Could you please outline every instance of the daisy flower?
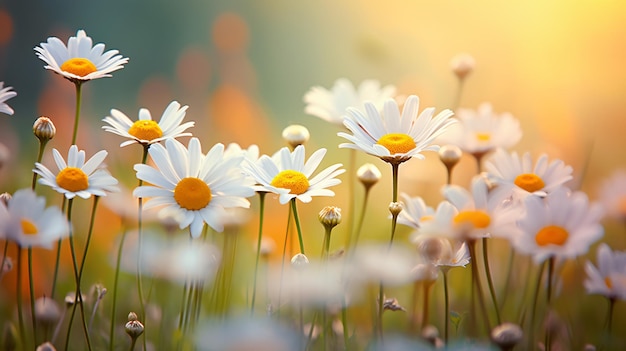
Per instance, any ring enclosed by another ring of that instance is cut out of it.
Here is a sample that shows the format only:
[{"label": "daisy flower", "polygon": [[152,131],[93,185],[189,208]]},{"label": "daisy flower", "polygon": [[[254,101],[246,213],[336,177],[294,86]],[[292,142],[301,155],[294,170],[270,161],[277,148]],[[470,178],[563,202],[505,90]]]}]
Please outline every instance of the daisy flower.
[{"label": "daisy flower", "polygon": [[443,270],[448,270],[453,267],[466,266],[470,261],[470,254],[466,243],[451,239],[446,237],[435,235],[419,235],[419,234],[414,237],[413,242],[424,259],[435,266]]},{"label": "daisy flower", "polygon": [[413,157],[424,159],[422,151],[435,151],[439,150],[439,145],[431,145],[433,141],[455,121],[450,118],[453,114],[451,110],[445,110],[433,117],[435,108],[427,108],[418,115],[419,99],[416,95],[411,95],[406,101],[401,115],[396,101],[390,99],[385,102],[382,114],[377,110],[375,105],[371,103],[365,103],[366,115],[354,108],[347,108],[348,117],[344,119],[344,125],[351,131],[352,135],[342,132],[337,134],[351,142],[339,144],[339,148],[350,148],[360,150],[393,164],[398,164],[406,161]]},{"label": "daisy flower", "polygon": [[6,205],[0,200],[0,236],[15,243],[22,248],[41,247],[51,249],[58,240],[69,235],[69,224],[58,207],[45,207],[46,202],[44,197],[37,197],[35,193],[30,189],[23,189],[15,192]]},{"label": "daisy flower", "polygon": [[[521,216],[521,211],[519,207],[515,206],[503,206],[503,197],[490,192],[485,178],[479,175],[473,178],[471,184],[471,191],[459,186],[451,185],[445,187],[443,193],[447,201],[454,206],[457,211],[452,218],[451,228],[452,236],[464,241],[493,236],[498,236],[507,238],[513,236],[516,231],[515,221]],[[449,214],[449,210],[442,212]]]},{"label": "daisy flower", "polygon": [[69,38],[67,46],[58,38],[54,37],[49,37],[46,43],[41,43],[39,47],[34,48],[38,57],[46,63],[45,68],[51,70],[73,82],[77,83],[105,77],[111,77],[110,73],[123,68],[124,64],[128,63],[129,58],[124,58],[118,54],[118,50],[111,50],[104,52],[105,44],[99,43],[94,46],[90,37],[86,35],[85,30],[78,30],[76,36]]},{"label": "daisy flower", "polygon": [[429,206],[428,207],[420,196],[412,197],[405,193],[401,193],[400,195],[402,199],[403,206],[403,210],[399,213],[397,221],[399,223],[411,227],[415,229],[419,229],[423,221],[426,221],[432,218],[435,212],[433,208]]},{"label": "daisy flower", "polygon": [[616,171],[601,183],[599,191],[599,200],[606,212],[607,216],[619,220],[626,218],[626,170],[622,169]]},{"label": "daisy flower", "polygon": [[599,294],[608,298],[626,300],[626,252],[620,251],[612,251],[607,244],[603,243],[599,245],[597,252],[597,269],[590,261],[586,261],[585,270],[588,278],[583,282],[588,294]]},{"label": "daisy flower", "polygon": [[495,191],[514,196],[513,199],[522,199],[528,195],[545,196],[571,179],[572,179],[572,167],[565,165],[563,161],[557,159],[549,162],[547,154],[542,154],[533,165],[530,153],[526,153],[521,157],[515,152],[509,153],[499,148],[485,164],[485,168],[491,181],[497,185]]},{"label": "daisy flower", "polygon": [[33,171],[41,176],[39,183],[49,186],[58,192],[65,195],[66,199],[72,199],[76,196],[86,199],[92,196],[106,196],[106,192],[112,192],[120,190],[117,187],[118,181],[105,169],[101,165],[108,153],[104,149],[98,152],[85,162],[85,150],[79,151],[77,145],[72,145],[69,150],[68,154],[67,163],[56,149],[52,149],[54,159],[59,172],[56,174],[52,173],[47,167],[40,163],[36,163]]},{"label": "daisy flower", "polygon": [[206,155],[202,154],[200,141],[196,138],[191,138],[187,148],[175,139],[167,139],[164,146],[160,144],[154,144],[149,148],[149,153],[157,168],[143,164],[136,164],[134,168],[138,179],[151,184],[138,187],[133,192],[134,197],[149,198],[143,208],[163,207],[159,212],[159,216],[172,217],[177,221],[181,230],[190,226],[190,234],[194,239],[200,235],[205,223],[215,230],[220,232],[224,230],[221,218],[226,215],[226,208],[237,207],[249,208],[250,204],[246,197],[254,195],[253,183],[247,180],[239,167],[243,157],[224,157],[224,144],[215,144]]},{"label": "daisy flower", "polygon": [[14,88],[8,86],[4,88],[4,82],[0,82],[0,112],[9,115],[14,115],[14,111],[8,104],[4,103],[11,98],[16,96],[17,92],[10,90]]},{"label": "daisy flower", "polygon": [[139,109],[138,120],[134,122],[128,118],[125,114],[118,110],[114,109],[110,110],[110,116],[106,117],[102,120],[110,125],[102,127],[104,130],[121,136],[130,139],[121,143],[120,148],[134,143],[138,143],[144,145],[150,145],[167,139],[193,135],[184,131],[194,126],[195,122],[188,122],[182,123],[185,116],[188,106],[182,106],[176,101],[172,101],[167,107],[163,113],[158,123],[152,119],[150,111],[144,108]]},{"label": "daisy flower", "polygon": [[378,109],[382,108],[383,104],[387,99],[395,97],[396,89],[394,85],[388,85],[381,88],[380,82],[376,80],[365,80],[355,89],[354,85],[348,79],[342,78],[335,81],[334,86],[329,90],[319,86],[312,87],[304,96],[304,102],[307,104],[305,108],[305,113],[321,118],[333,124],[342,125],[347,108],[352,107],[364,112],[364,102],[368,101],[374,104]]},{"label": "daisy flower", "polygon": [[460,121],[441,136],[440,140],[444,143],[458,146],[464,152],[474,155],[483,155],[488,152],[500,147],[505,148],[509,148],[518,143],[522,136],[522,133],[519,121],[509,113],[495,114],[490,103],[484,103],[479,106],[477,110],[460,108],[456,112],[456,118]]},{"label": "daisy flower", "polygon": [[603,236],[603,228],[600,223],[603,214],[601,208],[598,204],[590,204],[587,195],[580,191],[572,192],[564,187],[560,187],[544,198],[532,196],[527,197],[524,202],[526,213],[517,223],[521,231],[520,235],[516,236],[512,243],[515,249],[523,253],[534,256],[534,260],[539,264],[549,257],[572,258],[586,253],[591,245]]},{"label": "daisy flower", "polygon": [[334,192],[326,188],[340,184],[341,180],[334,178],[346,171],[340,168],[343,164],[335,164],[318,173],[315,177],[311,177],[321,162],[326,153],[326,149],[320,149],[313,153],[305,163],[305,149],[303,145],[298,145],[292,153],[287,147],[280,149],[278,153],[271,157],[264,155],[259,158],[258,162],[247,162],[246,169],[259,185],[255,190],[274,193],[279,195],[279,203],[284,204],[293,199],[298,199],[305,203],[312,201],[312,196],[334,196]]}]

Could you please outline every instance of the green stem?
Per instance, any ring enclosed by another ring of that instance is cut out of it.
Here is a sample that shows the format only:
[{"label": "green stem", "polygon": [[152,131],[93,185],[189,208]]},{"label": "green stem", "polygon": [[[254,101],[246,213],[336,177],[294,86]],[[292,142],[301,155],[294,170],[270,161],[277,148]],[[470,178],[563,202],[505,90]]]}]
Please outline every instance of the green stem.
[{"label": "green stem", "polygon": [[76,143],[78,128],[79,121],[80,117],[81,102],[82,88],[82,82],[78,81],[75,82],[76,98],[76,104],[75,117],[73,131],[72,140],[71,145],[75,145]]},{"label": "green stem", "polygon": [[291,220],[293,211],[293,207],[289,206],[287,222],[285,233],[285,239],[283,245],[283,249],[281,261],[281,275],[278,295],[277,302],[277,317],[280,317],[280,309],[281,303],[282,289],[283,281],[282,281],[284,274],[285,259],[287,248],[287,244],[289,236],[291,225]]},{"label": "green stem", "polygon": [[[53,275],[53,279],[50,297],[52,299],[54,299],[55,295],[57,279],[58,278],[58,274],[60,263],[60,257],[61,251],[62,239],[59,239],[57,242],[56,254],[54,271]],[[65,213],[66,209],[67,199],[64,195],[63,197],[62,206],[62,212]]]},{"label": "green stem", "polygon": [[330,238],[332,230],[332,227],[328,226],[325,228],[324,245],[324,249],[322,257],[327,260],[329,256],[330,242]]},{"label": "green stem", "polygon": [[[614,297],[610,297],[612,298],[608,298],[609,305],[608,310],[607,317],[605,334],[606,336],[606,341],[608,344],[611,340],[612,334],[612,324],[614,308],[616,300]],[[609,349],[608,347],[605,349]]]},{"label": "green stem", "polygon": [[[74,237],[72,227],[70,224],[69,241],[71,254],[76,285],[75,300],[69,322],[65,346],[65,350],[67,350],[70,342],[70,338],[74,316],[76,311],[76,301],[80,308],[82,324],[87,344],[89,350],[91,350],[91,343],[84,313],[84,309],[80,284],[80,278],[79,276],[73,237]],[[73,199],[69,199],[67,217],[69,223],[72,224],[71,218]]]},{"label": "green stem", "polygon": [[496,320],[498,325],[501,325],[501,320],[499,307],[496,296],[493,282],[489,263],[488,254],[488,238],[482,238],[483,250],[483,261],[489,289],[491,297],[494,307],[496,314]]},{"label": "green stem", "polygon": [[443,275],[444,293],[444,312],[445,316],[444,321],[444,345],[448,345],[449,333],[449,301],[448,278],[448,273],[447,268],[441,271]]},{"label": "green stem", "polygon": [[[392,203],[396,203],[398,200],[398,183],[399,163],[392,163]],[[393,243],[395,234],[397,221],[398,213],[392,213],[391,234],[389,243],[389,247],[391,247]]]},{"label": "green stem", "polygon": [[515,250],[511,250],[509,254],[509,258],[507,266],[507,270],[505,282],[502,295],[502,299],[500,302],[500,309],[503,310],[507,299],[510,287],[511,281],[512,271],[515,258]]},{"label": "green stem", "polygon": [[541,286],[541,282],[546,263],[544,262],[539,269],[534,292],[532,302],[531,312],[530,319],[530,324],[528,344],[528,351],[533,349],[535,325],[534,324],[537,306],[539,291]]},{"label": "green stem", "polygon": [[85,249],[82,257],[78,275],[78,284],[80,284],[82,277],[83,272],[90,243],[93,232],[97,207],[100,197],[95,195],[93,204],[92,209],[88,233],[85,245]]},{"label": "green stem", "polygon": [[17,261],[17,266],[16,291],[18,316],[20,333],[21,344],[25,349],[29,349],[26,344],[25,327],[24,321],[22,313],[23,310],[22,305],[22,266],[22,252],[21,247],[18,246]]},{"label": "green stem", "polygon": [[489,318],[484,300],[484,296],[481,283],[479,278],[479,274],[476,260],[473,259],[478,256],[476,256],[476,240],[471,240],[468,245],[470,252],[470,256],[472,260],[471,264],[473,284],[476,290],[476,294],[478,295],[478,299],[482,312],[484,316],[485,326],[488,333],[491,329]]},{"label": "green stem", "polygon": [[117,292],[122,253],[123,251],[123,247],[128,231],[124,228],[118,249],[117,254],[116,265],[113,290],[112,302],[111,323],[110,327],[109,344],[109,350],[112,351],[114,350],[115,331],[116,320],[115,315],[116,317]]},{"label": "green stem", "polygon": [[423,285],[423,310],[422,321],[421,326],[422,330],[428,325],[429,315],[429,307],[430,285],[432,285],[428,282],[424,282]]},{"label": "green stem", "polygon": [[33,332],[33,339],[37,345],[37,326],[35,312],[35,300],[34,283],[33,279],[32,258],[32,247],[28,247],[27,251],[28,259],[28,266],[29,282],[30,298],[31,316]]},{"label": "green stem", "polygon": [[[36,163],[40,163],[41,162],[46,145],[48,141],[49,140],[40,140],[38,154]],[[34,191],[36,187],[38,174],[37,173],[33,171],[33,176],[32,180],[31,189]]]},{"label": "green stem", "polygon": [[[138,200],[138,222],[137,257],[136,268],[137,274],[137,287],[140,309],[140,315],[139,319],[144,321],[144,333],[141,334],[143,345],[143,349],[147,351],[147,319],[145,313],[145,305],[143,293],[142,274],[141,262],[142,258],[142,226],[143,222],[142,218],[143,206],[143,198],[139,197]],[[149,145],[144,145],[141,164],[146,164],[149,149]],[[139,179],[138,186],[143,186],[143,180]]]},{"label": "green stem", "polygon": [[344,348],[345,350],[349,350],[349,336],[348,332],[347,311],[347,307],[345,303],[345,298],[344,300],[343,307],[341,312],[342,314],[341,316],[342,320],[343,334]]},{"label": "green stem", "polygon": [[135,337],[131,337],[131,344],[129,350],[132,351],[134,350],[136,343],[137,338]]},{"label": "green stem", "polygon": [[366,187],[365,190],[364,197],[357,227],[355,234],[355,238],[352,244],[352,246],[348,246],[352,250],[356,249],[360,236],[365,215],[370,191],[370,187]]},{"label": "green stem", "polygon": [[293,215],[294,213],[294,218],[298,235],[300,249],[300,253],[305,254],[304,246],[301,229],[300,223],[297,210],[296,203],[296,198],[292,198],[291,200],[291,204]]},{"label": "green stem", "polygon": [[253,284],[253,289],[251,301],[250,313],[251,317],[254,313],[256,297],[257,282],[258,270],[260,258],[261,246],[262,242],[263,224],[264,215],[265,199],[266,192],[258,192],[259,198],[259,229],[257,241],[257,245],[256,252],[254,273]]},{"label": "green stem", "polygon": [[[548,260],[548,269],[547,284],[546,305],[546,309],[549,313],[551,303],[552,295],[552,283],[554,271],[555,257],[551,256]],[[551,351],[551,331],[546,329],[545,339],[545,343],[544,343],[546,351]]]},{"label": "green stem", "polygon": [[[349,208],[348,212],[349,224],[347,239],[345,247],[350,248],[351,246],[351,241],[354,227],[355,209],[356,205],[355,194],[355,186],[356,180],[352,179],[352,180],[348,182],[348,190]],[[357,154],[355,149],[350,149],[348,169],[349,174],[354,176],[356,171],[356,156]]]},{"label": "green stem", "polygon": [[378,311],[377,315],[378,319],[377,328],[377,336],[381,342],[382,344],[383,336],[383,323],[384,301],[384,289],[383,284],[381,281],[379,285],[378,304]]}]

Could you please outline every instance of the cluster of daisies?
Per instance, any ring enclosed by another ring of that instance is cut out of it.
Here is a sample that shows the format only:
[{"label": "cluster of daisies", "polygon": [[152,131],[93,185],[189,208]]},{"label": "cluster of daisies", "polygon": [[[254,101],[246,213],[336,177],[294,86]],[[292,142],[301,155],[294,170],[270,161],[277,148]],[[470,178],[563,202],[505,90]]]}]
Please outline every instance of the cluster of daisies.
[{"label": "cluster of daisies", "polygon": [[[406,279],[435,281],[438,271],[466,265],[473,259],[470,253],[477,240],[492,237],[505,238],[517,252],[532,256],[536,263],[574,258],[585,254],[604,234],[601,222],[607,209],[590,201],[586,194],[567,187],[574,170],[562,161],[544,154],[535,159],[529,154],[507,151],[523,137],[519,122],[510,114],[495,114],[490,104],[479,105],[478,109],[437,110],[431,107],[420,110],[420,99],[416,95],[398,96],[394,86],[381,86],[378,81],[368,80],[356,88],[347,79],[339,79],[332,88],[314,87],[304,95],[305,112],[347,129],[336,134],[347,141],[338,147],[362,151],[396,167],[414,158],[423,160],[427,151],[438,152],[450,172],[463,153],[473,155],[482,171],[474,177],[469,188],[448,184],[441,190],[445,200],[433,207],[420,197],[402,193],[390,206],[395,220],[414,229],[411,239],[420,254],[418,263],[409,258],[407,270],[395,269]],[[248,146],[214,144],[205,154],[200,141],[188,131],[195,123],[184,121],[187,107],[173,100],[156,121],[147,109],[140,109],[135,121],[115,108],[103,120],[104,130],[124,138],[121,147],[139,143],[144,149],[144,161],[133,166],[140,185],[133,190],[134,197],[146,200],[143,209],[158,208],[159,216],[173,220],[193,238],[200,237],[206,225],[221,233],[232,209],[251,207],[248,199],[256,194],[274,194],[281,204],[310,203],[315,196],[335,196],[330,188],[341,183],[338,177],[346,171],[341,164],[335,164],[318,171],[328,150],[322,148],[311,153],[307,160],[304,142],[308,137],[300,133],[301,140],[270,154],[261,155],[256,145]],[[19,190],[0,201],[0,238],[14,242],[21,248],[40,247],[51,248],[55,242],[69,235],[71,226],[62,210],[54,206],[46,207],[46,199],[36,195],[34,182],[32,188]],[[89,158],[77,145],[70,145],[66,160],[58,149],[52,150],[55,168],[36,161],[33,171],[39,178],[38,183],[52,188],[70,202],[77,198],[102,197],[119,190],[118,182],[104,165],[108,152],[103,149]],[[66,44],[54,36],[35,48],[37,56],[46,63],[45,67],[79,86],[88,81],[109,76],[129,62],[116,50],[105,51],[104,43],[93,45],[92,39],[80,30]],[[613,251],[603,243],[598,249],[598,268],[589,262],[585,268],[588,278],[585,283],[588,292],[602,294],[611,299],[626,299],[626,253]],[[376,275],[385,263],[407,255],[365,246],[357,248],[353,259],[361,270],[371,266],[372,282],[391,284],[395,281],[389,271]],[[333,299],[344,298],[343,285],[332,285],[329,281],[342,281],[346,275],[329,276],[328,271],[343,272],[340,268],[331,271],[325,266],[316,279],[323,283],[303,289],[317,292],[311,295],[316,301],[329,294],[330,286],[338,286],[338,291],[332,291]],[[47,119],[35,122],[34,134],[47,143],[54,135],[54,125]],[[5,102],[17,94],[0,82],[0,112],[11,115],[15,112]],[[466,62],[455,69],[460,80],[464,79],[472,67]],[[302,293],[302,276],[300,271],[290,281],[300,280],[293,288]],[[370,176],[380,179],[380,171],[370,167]],[[177,140],[182,137],[191,137],[186,145]],[[308,258],[299,256],[294,262],[308,262]],[[279,284],[290,280],[281,276]]]}]

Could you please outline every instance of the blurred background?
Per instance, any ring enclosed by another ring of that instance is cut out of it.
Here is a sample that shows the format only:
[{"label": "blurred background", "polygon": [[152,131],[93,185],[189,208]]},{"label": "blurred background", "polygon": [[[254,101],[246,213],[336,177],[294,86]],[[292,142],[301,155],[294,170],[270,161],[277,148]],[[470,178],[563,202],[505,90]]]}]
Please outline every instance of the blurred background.
[{"label": "blurred background", "polygon": [[[0,193],[30,186],[30,170],[37,151],[37,141],[32,135],[32,124],[39,115],[49,116],[57,125],[58,135],[49,145],[66,154],[73,124],[75,100],[74,85],[44,68],[32,49],[53,35],[65,42],[81,28],[95,41],[131,59],[124,69],[114,72],[112,77],[89,82],[83,85],[82,113],[78,144],[89,156],[103,148],[109,150],[108,167],[130,189],[137,183],[129,166],[140,161],[141,149],[135,145],[121,151],[117,147],[122,138],[102,131],[102,120],[114,107],[135,120],[140,107],[148,108],[156,120],[172,99],[189,106],[186,119],[197,122],[191,132],[202,140],[205,152],[216,142],[260,145],[262,153],[271,154],[285,144],[280,135],[283,128],[293,123],[305,125],[311,132],[310,147],[330,149],[322,167],[338,162],[349,163],[347,150],[337,150],[339,128],[304,113],[303,95],[316,84],[330,89],[337,78],[346,77],[356,84],[365,79],[379,79],[383,85],[394,84],[402,95],[417,94],[421,99],[421,108],[435,106],[438,111],[452,107],[458,83],[450,70],[450,59],[460,53],[468,53],[476,59],[476,68],[466,81],[460,107],[477,108],[481,102],[491,102],[495,112],[509,112],[519,119],[525,135],[514,150],[560,158],[575,168],[574,187],[580,187],[595,198],[598,183],[615,170],[626,167],[626,4],[619,0],[597,2],[564,0],[511,2],[442,0],[332,1],[266,0],[262,1],[142,0],[77,1],[73,0],[0,0],[0,80],[19,94],[7,102],[15,111],[15,116],[0,116],[0,141],[8,149],[8,157],[0,171]],[[401,191],[425,197],[435,206],[446,171],[434,155],[428,155],[426,162],[412,161],[401,167]],[[358,154],[357,166],[368,161],[380,167],[385,177],[371,196],[378,211],[367,219],[387,231],[386,211],[391,191],[388,165],[370,156]],[[325,205],[347,206],[346,187],[336,187],[337,198],[319,198],[304,209],[304,225],[319,226],[315,214]],[[286,208],[275,203],[267,209],[279,219],[267,223],[269,235],[281,238],[284,232]],[[472,159],[464,158],[452,181],[466,186],[476,170]],[[113,239],[100,237],[94,260],[112,250]],[[618,233],[606,236],[615,248],[626,249],[621,226]],[[117,235],[118,227],[103,226],[103,230]],[[379,235],[372,230],[364,237]],[[52,164],[48,154],[44,163]],[[576,288],[581,289],[579,275]]]}]

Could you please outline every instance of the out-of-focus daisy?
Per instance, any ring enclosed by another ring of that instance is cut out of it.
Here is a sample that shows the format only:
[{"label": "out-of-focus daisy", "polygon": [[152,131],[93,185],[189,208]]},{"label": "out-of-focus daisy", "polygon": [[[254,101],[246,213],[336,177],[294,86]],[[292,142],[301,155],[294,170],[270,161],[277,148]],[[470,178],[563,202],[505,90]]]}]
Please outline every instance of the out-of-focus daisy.
[{"label": "out-of-focus daisy", "polygon": [[587,195],[580,191],[572,192],[564,187],[560,187],[544,198],[532,196],[526,197],[524,202],[526,213],[518,222],[521,233],[515,237],[512,243],[515,249],[522,253],[532,255],[537,263],[541,263],[546,259],[551,257],[566,258],[572,258],[586,253],[591,245],[603,236],[604,231],[600,221],[604,212],[598,204],[590,204]]},{"label": "out-of-focus daisy", "polygon": [[225,320],[216,318],[209,322],[202,323],[196,328],[194,348],[201,351],[231,350],[280,351],[290,351],[302,348],[303,342],[300,332],[295,332],[295,328],[287,328],[284,323],[280,323],[274,318],[267,317],[265,318],[245,318],[242,317]]},{"label": "out-of-focus daisy", "polygon": [[479,106],[477,110],[461,108],[456,111],[456,116],[460,122],[450,128],[440,137],[441,142],[458,146],[464,152],[477,156],[481,156],[488,152],[497,148],[509,148],[518,143],[522,136],[522,132],[519,121],[509,113],[495,114],[490,103],[484,103]]},{"label": "out-of-focus daisy", "polygon": [[531,194],[538,196],[545,196],[571,179],[572,179],[572,167],[564,164],[562,160],[555,159],[549,162],[546,154],[541,155],[533,166],[532,159],[530,153],[526,153],[521,157],[515,152],[509,153],[499,148],[485,164],[485,168],[491,181],[497,185],[495,192],[502,193],[506,195],[512,195],[514,200],[521,199]]},{"label": "out-of-focus daisy", "polygon": [[426,221],[433,218],[435,211],[432,207],[426,205],[423,199],[420,196],[412,197],[405,193],[401,193],[401,195],[403,206],[403,210],[399,213],[397,221],[401,224],[417,229],[421,227],[421,222]]},{"label": "out-of-focus daisy", "polygon": [[621,220],[626,219],[626,170],[620,169],[615,172],[601,183],[598,196],[600,202],[604,208],[607,215],[614,219]]},{"label": "out-of-focus daisy", "polygon": [[456,120],[449,118],[454,114],[449,110],[445,110],[434,116],[434,108],[427,108],[418,115],[419,99],[416,95],[411,95],[406,101],[401,115],[397,102],[390,99],[385,102],[382,115],[373,103],[365,103],[365,114],[354,108],[347,108],[348,115],[344,120],[344,125],[351,131],[352,135],[342,132],[337,134],[351,142],[339,144],[339,148],[350,148],[360,150],[393,164],[398,164],[406,161],[413,157],[423,159],[422,151],[435,151],[439,150],[439,145],[432,145],[433,141],[451,125]]},{"label": "out-of-focus daisy", "polygon": [[419,261],[414,252],[405,247],[397,245],[392,246],[380,244],[366,244],[358,246],[353,255],[348,261],[347,274],[358,283],[365,284],[382,284],[386,286],[396,286],[405,284],[412,281],[414,277],[413,269]]},{"label": "out-of-focus daisy", "polygon": [[34,48],[38,57],[47,64],[44,68],[51,70],[76,83],[87,81],[94,79],[106,77],[111,77],[111,73],[117,70],[122,69],[129,59],[125,58],[118,54],[118,50],[111,50],[104,52],[105,44],[99,43],[94,46],[90,37],[86,35],[85,30],[78,30],[76,36],[70,37],[67,46],[57,37],[49,37],[45,43],[41,43],[39,47]]},{"label": "out-of-focus daisy", "polygon": [[466,266],[470,261],[470,255],[466,243],[451,239],[447,237],[432,235],[420,235],[418,230],[417,235],[413,236],[412,241],[416,246],[422,257],[430,263],[443,270],[447,270],[453,267]]},{"label": "out-of-focus daisy", "polygon": [[588,294],[599,294],[611,299],[617,299],[626,300],[626,252],[620,251],[613,251],[607,244],[603,243],[598,246],[597,255],[597,269],[590,261],[586,261],[585,270],[588,278],[583,282]]},{"label": "out-of-focus daisy", "polygon": [[10,89],[14,89],[10,86],[4,87],[4,82],[0,82],[0,113],[4,113],[8,115],[14,115],[14,110],[5,102],[9,99],[16,96],[18,94]]},{"label": "out-of-focus daisy", "polygon": [[58,240],[69,235],[69,226],[68,222],[58,207],[45,207],[46,202],[44,197],[37,197],[35,193],[30,189],[23,189],[15,192],[7,205],[0,201],[0,237],[15,242],[20,248],[37,247],[41,247],[51,249]]},{"label": "out-of-focus daisy", "polygon": [[306,104],[305,113],[316,116],[334,124],[342,126],[347,107],[351,107],[365,112],[364,103],[367,101],[371,102],[376,108],[380,110],[387,99],[394,98],[396,93],[396,88],[392,85],[381,87],[380,82],[376,80],[365,80],[355,89],[354,85],[348,80],[344,78],[336,80],[333,87],[329,90],[319,86],[312,87],[304,96],[304,101]]},{"label": "out-of-focus daisy", "polygon": [[520,218],[521,213],[519,208],[512,206],[506,207],[502,205],[504,198],[495,194],[489,192],[489,188],[484,177],[480,176],[476,176],[472,179],[471,186],[471,191],[456,185],[450,185],[445,187],[443,192],[446,199],[455,207],[457,211],[452,218],[451,228],[452,236],[462,241],[470,240],[492,236],[511,237],[516,230],[515,221]]},{"label": "out-of-focus daisy", "polygon": [[239,166],[244,156],[224,158],[224,144],[216,144],[206,155],[202,154],[200,141],[196,138],[191,138],[187,148],[174,139],[167,139],[164,146],[160,144],[154,144],[149,148],[149,153],[157,168],[143,164],[137,164],[134,168],[137,172],[137,178],[151,184],[138,187],[133,192],[135,197],[148,198],[143,208],[163,206],[159,213],[162,216],[170,216],[176,219],[181,229],[190,227],[191,236],[196,238],[200,235],[205,222],[212,228],[220,232],[224,229],[221,217],[226,215],[225,208],[236,207],[248,208],[250,204],[246,198],[254,194],[252,183],[246,179]]},{"label": "out-of-focus daisy", "polygon": [[65,195],[66,199],[71,199],[77,196],[86,199],[92,196],[106,196],[106,192],[113,192],[119,190],[117,186],[118,182],[107,170],[103,168],[102,164],[108,153],[104,149],[98,152],[85,162],[85,150],[79,151],[77,145],[73,145],[69,148],[67,163],[56,149],[52,149],[55,162],[59,172],[55,174],[50,171],[47,167],[40,163],[36,163],[33,171],[41,176],[39,180],[40,183],[51,187],[58,192]]},{"label": "out-of-focus daisy", "polygon": [[287,147],[280,149],[278,153],[272,157],[262,155],[256,163],[248,162],[246,168],[251,176],[259,183],[255,190],[278,194],[280,203],[284,204],[295,198],[305,203],[312,201],[312,196],[334,196],[334,192],[327,188],[342,183],[335,177],[345,172],[345,169],[339,169],[343,164],[335,164],[323,170],[315,176],[311,177],[323,159],[326,153],[326,149],[320,149],[313,153],[305,163],[305,146],[299,145],[291,153]]},{"label": "out-of-focus daisy", "polygon": [[167,107],[160,118],[159,122],[154,121],[149,110],[144,108],[139,109],[138,120],[134,122],[128,118],[125,114],[118,110],[114,109],[110,110],[110,116],[106,117],[102,120],[110,125],[101,127],[105,130],[121,136],[130,139],[121,143],[120,147],[136,143],[144,145],[149,145],[167,139],[193,135],[184,131],[195,125],[194,121],[182,123],[185,116],[188,106],[182,106],[176,101],[172,101]]},{"label": "out-of-focus daisy", "polygon": [[235,143],[231,143],[227,145],[227,146],[224,152],[225,157],[233,156],[238,157],[243,155],[244,159],[250,162],[255,162],[259,159],[260,155],[259,147],[254,144],[250,145],[247,149],[242,148],[239,144]]}]

